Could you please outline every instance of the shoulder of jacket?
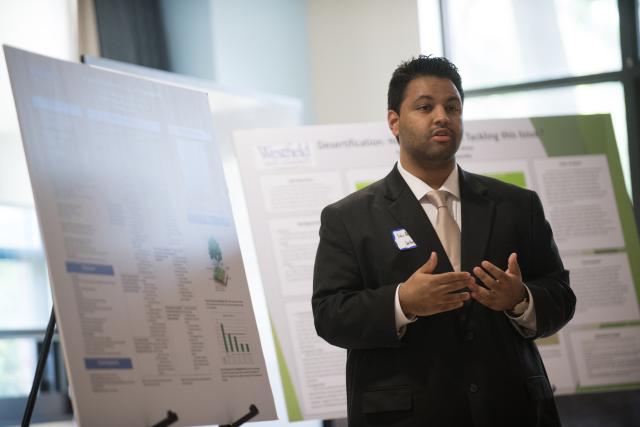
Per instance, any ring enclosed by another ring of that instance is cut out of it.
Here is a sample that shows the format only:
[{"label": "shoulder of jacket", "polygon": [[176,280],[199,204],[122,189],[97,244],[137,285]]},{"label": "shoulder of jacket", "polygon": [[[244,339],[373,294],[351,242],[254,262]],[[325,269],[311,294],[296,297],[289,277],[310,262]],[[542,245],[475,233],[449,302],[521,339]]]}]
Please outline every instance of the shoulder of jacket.
[{"label": "shoulder of jacket", "polygon": [[366,187],[356,191],[329,205],[325,209],[335,210],[339,211],[362,207],[372,203],[375,199],[383,194],[384,190],[384,183],[382,179],[371,184]]}]

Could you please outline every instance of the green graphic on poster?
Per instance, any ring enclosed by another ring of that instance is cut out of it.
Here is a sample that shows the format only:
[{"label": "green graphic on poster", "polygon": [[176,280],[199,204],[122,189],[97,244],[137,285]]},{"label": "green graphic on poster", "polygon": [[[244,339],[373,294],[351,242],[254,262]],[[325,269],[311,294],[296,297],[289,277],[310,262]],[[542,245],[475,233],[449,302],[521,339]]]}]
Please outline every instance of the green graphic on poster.
[{"label": "green graphic on poster", "polygon": [[223,260],[222,251],[219,244],[215,238],[211,237],[208,242],[208,249],[209,257],[212,262],[213,266],[213,278],[214,282],[226,287],[229,281],[228,268],[224,265]]}]

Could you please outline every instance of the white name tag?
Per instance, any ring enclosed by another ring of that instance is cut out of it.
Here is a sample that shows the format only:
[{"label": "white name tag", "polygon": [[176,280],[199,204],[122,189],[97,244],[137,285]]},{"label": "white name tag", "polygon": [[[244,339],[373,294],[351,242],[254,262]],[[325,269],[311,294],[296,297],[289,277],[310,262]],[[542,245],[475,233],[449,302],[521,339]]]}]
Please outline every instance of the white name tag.
[{"label": "white name tag", "polygon": [[417,246],[411,237],[405,229],[396,229],[392,231],[393,237],[398,249],[402,250],[406,250],[411,249],[417,247]]}]

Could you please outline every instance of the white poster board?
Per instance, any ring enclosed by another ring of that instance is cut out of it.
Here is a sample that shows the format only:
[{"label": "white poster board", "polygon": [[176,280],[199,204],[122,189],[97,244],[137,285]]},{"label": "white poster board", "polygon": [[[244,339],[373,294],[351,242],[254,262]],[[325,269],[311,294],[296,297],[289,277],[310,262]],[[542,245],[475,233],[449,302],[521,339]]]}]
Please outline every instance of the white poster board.
[{"label": "white poster board", "polygon": [[[287,404],[284,396],[276,352],[272,337],[272,329],[268,314],[249,223],[249,219],[233,144],[232,132],[237,130],[301,126],[303,109],[301,101],[295,98],[244,91],[219,85],[212,81],[103,58],[85,55],[82,60],[87,65],[101,69],[118,72],[180,87],[206,92],[208,96],[216,142],[221,156],[238,237],[241,244],[241,252],[250,289],[266,364],[279,418],[286,418]],[[315,421],[308,421],[297,426],[318,427],[319,423]],[[273,422],[273,425],[283,426],[283,422]],[[266,427],[272,423],[263,423]]]},{"label": "white poster board", "polygon": [[6,47],[5,51],[52,284],[53,300],[72,390],[76,422],[86,426],[149,426],[161,421],[170,409],[178,414],[180,426],[233,422],[244,415],[252,403],[261,411],[256,420],[274,419],[275,411],[219,155],[216,149],[208,100],[205,94],[57,60]]},{"label": "white poster board", "polygon": [[[559,333],[537,342],[556,393],[562,394],[593,390],[593,386],[628,387],[640,385],[640,319],[636,289],[640,282],[637,271],[632,273],[633,261],[639,265],[636,224],[625,223],[628,232],[623,233],[622,214],[630,212],[614,141],[591,141],[583,146],[577,143],[566,149],[571,156],[550,154],[552,145],[566,143],[566,131],[581,121],[610,124],[608,116],[568,117],[558,126],[545,118],[474,121],[466,121],[464,137],[457,157],[460,165],[467,170],[492,176],[539,192],[567,270],[571,270],[571,285],[577,295],[578,303],[574,320]],[[399,148],[386,123],[373,123],[236,132],[235,143],[263,282],[276,337],[281,349],[281,363],[290,419],[346,417],[345,374],[345,350],[329,345],[315,334],[311,309],[313,265],[319,237],[320,212],[323,207],[385,176],[398,158]],[[582,143],[580,134],[575,132],[571,135]],[[612,144],[614,152],[605,154]],[[607,135],[592,132],[587,135]]]}]

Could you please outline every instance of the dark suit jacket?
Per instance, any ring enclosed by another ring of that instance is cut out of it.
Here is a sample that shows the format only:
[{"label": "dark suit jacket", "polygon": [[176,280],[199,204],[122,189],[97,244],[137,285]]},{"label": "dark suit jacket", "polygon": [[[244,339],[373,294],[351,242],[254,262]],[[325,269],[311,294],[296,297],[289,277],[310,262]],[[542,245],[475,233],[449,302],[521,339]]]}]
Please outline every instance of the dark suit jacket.
[{"label": "dark suit jacket", "polygon": [[[459,170],[462,217],[462,270],[471,272],[485,258],[504,270],[511,252],[517,252],[524,280],[534,297],[538,333],[532,338],[523,338],[503,312],[496,312],[472,300],[461,309],[421,318],[409,325],[404,336],[399,338],[395,329],[394,302],[396,287],[426,262],[431,251],[437,251],[439,262],[435,274],[453,270],[425,212],[395,167],[387,177],[325,208],[321,216],[320,241],[315,262],[312,304],[317,333],[328,342],[348,350],[347,365],[348,418],[350,426],[554,426],[560,423],[546,372],[533,339],[554,334],[572,318],[575,306],[575,297],[569,286],[569,273],[564,269],[537,194],[493,179]],[[393,239],[392,230],[405,228],[418,247],[408,250],[399,250]]]}]

